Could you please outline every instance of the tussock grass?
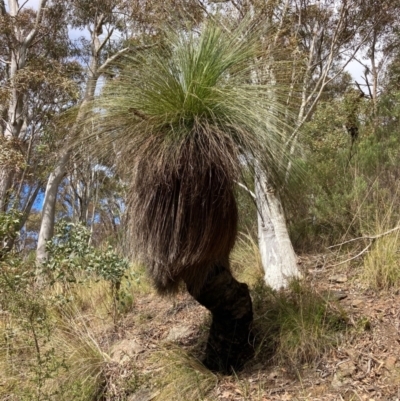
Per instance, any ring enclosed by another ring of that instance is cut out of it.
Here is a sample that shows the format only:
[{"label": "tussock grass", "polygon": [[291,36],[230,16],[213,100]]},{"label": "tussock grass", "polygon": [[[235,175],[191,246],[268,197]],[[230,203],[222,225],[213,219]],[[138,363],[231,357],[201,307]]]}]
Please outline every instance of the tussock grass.
[{"label": "tussock grass", "polygon": [[370,242],[371,246],[363,261],[363,270],[361,276],[363,280],[369,288],[376,290],[388,290],[391,288],[399,288],[400,284],[400,233],[398,229],[386,235],[385,233],[389,232],[394,228],[400,226],[398,207],[398,198],[400,190],[400,186],[396,182],[396,191],[392,194],[375,194],[373,214],[366,214],[365,220],[372,222],[369,226],[367,232],[373,233],[370,236],[379,236],[376,239],[366,240],[365,246]]},{"label": "tussock grass", "polygon": [[[21,400],[40,399],[47,377],[51,376],[57,368],[53,350],[49,343],[53,323],[48,313],[45,300],[36,291],[19,287],[16,280],[7,287],[3,287],[0,292],[1,301],[0,328],[0,396],[12,400]],[[25,292],[19,291],[23,288]]]},{"label": "tussock grass", "polygon": [[255,286],[263,275],[263,269],[257,241],[249,234],[239,233],[235,247],[231,255],[231,267],[235,276],[238,280],[246,283],[250,286]]},{"label": "tussock grass", "polygon": [[134,364],[130,362],[122,364],[112,360],[108,354],[111,343],[110,336],[114,330],[117,318],[133,310],[136,296],[152,291],[143,266],[133,265],[122,280],[118,298],[113,297],[112,290],[108,282],[103,280],[97,281],[90,281],[86,284],[74,286],[73,291],[64,293],[64,297],[67,301],[56,306],[56,328],[52,337],[52,344],[60,350],[66,367],[66,371],[60,372],[51,385],[65,388],[62,400],[79,400],[86,401],[99,399],[110,400],[126,399],[126,393],[134,390],[136,386],[136,374]]},{"label": "tussock grass", "polygon": [[111,360],[108,353],[116,327],[123,315],[133,310],[136,296],[150,292],[150,285],[141,266],[133,266],[122,281],[118,299],[116,299],[109,282],[90,276],[80,277],[77,283],[57,283],[51,287],[43,288],[38,292],[27,286],[20,291],[9,290],[0,294],[3,308],[8,309],[0,312],[0,399],[23,401],[27,400],[90,401],[101,399],[121,400],[135,388],[135,366],[131,362],[123,364]]},{"label": "tussock grass", "polygon": [[398,231],[393,234],[377,239],[370,252],[369,252],[364,260],[362,277],[369,287],[378,290],[388,290],[391,288],[399,288],[400,284],[400,242],[399,233]]},{"label": "tussock grass", "polygon": [[107,344],[100,345],[96,335],[93,331],[100,331],[98,327],[92,329],[91,326],[97,324],[93,321],[90,321],[88,316],[82,315],[75,305],[71,304],[65,307],[62,313],[59,317],[52,338],[52,344],[62,356],[65,366],[65,370],[59,372],[56,379],[49,383],[50,386],[60,387],[64,389],[63,394],[60,394],[60,400],[69,399],[80,400],[84,401],[88,400],[99,399],[103,391],[105,384],[105,380],[104,371],[110,360],[109,356],[103,351],[107,348]]},{"label": "tussock grass", "polygon": [[77,311],[84,315],[89,314],[92,318],[96,317],[99,321],[105,322],[111,316],[114,318],[114,324],[119,317],[133,310],[136,298],[141,295],[147,294],[153,291],[144,266],[137,264],[132,264],[122,279],[119,287],[118,295],[111,284],[104,280],[100,280],[95,277],[89,278],[82,276],[82,283],[56,283],[49,291],[47,296],[56,300],[54,304],[56,310],[58,305],[62,311],[64,303],[72,302]]},{"label": "tussock grass", "polygon": [[217,383],[217,376],[207,369],[194,357],[189,354],[183,349],[169,345],[169,346],[155,353],[152,357],[154,364],[160,368],[157,374],[157,385],[159,392],[155,400],[160,401],[168,401],[172,400],[181,401],[188,401],[186,400],[197,401],[204,400],[209,392],[214,388]]},{"label": "tussock grass", "polygon": [[18,361],[18,353],[15,353],[16,347],[10,343],[10,337],[13,333],[13,327],[11,321],[11,316],[7,314],[1,314],[0,317],[0,399],[4,399],[11,394],[13,394],[20,381],[18,375],[21,367]]},{"label": "tussock grass", "polygon": [[154,291],[150,281],[144,265],[138,263],[132,264],[130,269],[127,273],[123,279],[121,284],[126,290],[128,292],[133,296],[142,295],[148,294]]},{"label": "tussock grass", "polygon": [[299,370],[303,364],[316,364],[323,354],[337,345],[346,327],[346,314],[334,302],[315,291],[307,281],[297,280],[292,281],[287,290],[275,291],[266,285],[264,281],[264,272],[261,262],[257,243],[251,236],[241,234],[233,252],[231,263],[233,272],[239,281],[244,281],[250,284],[254,310],[254,327],[256,351],[256,359],[264,360],[269,359],[271,363],[282,364],[295,372]]},{"label": "tussock grass", "polygon": [[[82,308],[82,300],[72,293],[64,292],[64,297],[61,305],[60,297],[50,297],[51,290],[36,293],[35,306],[32,298],[26,295],[26,304],[19,303],[19,308],[6,315],[8,319],[2,319],[0,326],[0,399],[21,400],[73,400],[90,401],[96,399],[104,387],[103,370],[108,359],[96,339],[96,335],[105,330],[104,323],[100,328],[100,324],[104,319],[95,316],[95,306]],[[110,327],[112,325],[111,315],[108,319]],[[53,295],[59,295],[56,290]]]},{"label": "tussock grass", "polygon": [[277,292],[269,288],[261,281],[254,287],[252,293],[255,312],[255,328],[257,351],[258,358],[269,358],[273,363],[284,364],[292,373],[297,373],[304,364],[316,364],[324,353],[336,346],[340,340],[342,331],[346,328],[346,317],[343,311],[312,289],[308,283],[296,280],[291,282],[288,290]]},{"label": "tussock grass", "polygon": [[295,280],[291,282],[287,290],[275,291],[266,285],[264,281],[264,271],[261,263],[258,246],[254,238],[249,235],[241,234],[232,255],[231,263],[233,272],[239,281],[244,281],[250,284],[254,310],[254,328],[256,352],[256,360],[269,360],[274,364],[283,364],[295,373],[305,364],[316,364],[323,354],[336,346],[341,339],[343,332],[346,328],[346,314],[333,301],[315,291],[306,280]]},{"label": "tussock grass", "polygon": [[46,291],[46,295],[49,300],[53,299],[55,301],[52,304],[56,312],[58,308],[62,312],[67,304],[76,310],[81,316],[88,313],[98,317],[100,319],[104,320],[110,312],[112,301],[112,295],[110,289],[109,283],[103,280],[97,280],[94,278],[89,280],[85,280],[82,284],[70,283],[55,283],[51,288]]}]

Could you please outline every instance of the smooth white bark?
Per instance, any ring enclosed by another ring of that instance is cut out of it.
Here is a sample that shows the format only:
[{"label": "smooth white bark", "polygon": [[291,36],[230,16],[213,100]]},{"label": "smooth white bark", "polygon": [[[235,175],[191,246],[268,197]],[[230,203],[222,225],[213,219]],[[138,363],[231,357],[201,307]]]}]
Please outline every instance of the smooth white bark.
[{"label": "smooth white bark", "polygon": [[277,290],[287,287],[291,279],[300,278],[301,274],[296,257],[289,235],[283,209],[279,198],[273,189],[268,185],[267,176],[262,172],[258,170],[256,181],[255,189],[258,214],[258,223],[259,249],[262,263],[265,273],[264,279],[267,285]]},{"label": "smooth white bark", "polygon": [[65,174],[66,166],[70,156],[70,154],[67,150],[60,158],[56,167],[52,172],[49,177],[46,188],[42,211],[42,216],[40,229],[38,237],[37,254],[37,262],[42,263],[47,259],[46,245],[47,241],[51,239],[54,233],[55,209],[58,190],[60,184]]}]

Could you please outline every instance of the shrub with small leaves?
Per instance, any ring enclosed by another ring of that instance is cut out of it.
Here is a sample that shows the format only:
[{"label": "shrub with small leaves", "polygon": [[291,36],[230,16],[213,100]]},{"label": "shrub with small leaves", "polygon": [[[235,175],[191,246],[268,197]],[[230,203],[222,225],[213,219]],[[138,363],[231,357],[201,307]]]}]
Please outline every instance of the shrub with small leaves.
[{"label": "shrub with small leaves", "polygon": [[1,261],[10,250],[9,242],[15,239],[18,235],[19,226],[22,213],[16,210],[12,209],[4,213],[0,213],[0,259]]},{"label": "shrub with small leaves", "polygon": [[128,261],[117,254],[110,245],[105,251],[98,250],[89,244],[90,234],[89,230],[81,224],[75,224],[70,222],[60,221],[56,228],[56,234],[53,238],[47,245],[48,259],[42,267],[42,272],[49,277],[52,284],[56,282],[78,282],[95,275],[111,283],[113,288],[118,292],[120,285],[122,279],[129,266]]}]

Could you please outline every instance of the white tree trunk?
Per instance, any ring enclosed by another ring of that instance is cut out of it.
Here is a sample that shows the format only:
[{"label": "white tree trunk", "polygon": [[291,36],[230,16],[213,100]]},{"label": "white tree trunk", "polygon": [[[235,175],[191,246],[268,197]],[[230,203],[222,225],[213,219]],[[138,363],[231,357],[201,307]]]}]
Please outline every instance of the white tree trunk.
[{"label": "white tree trunk", "polygon": [[52,237],[54,232],[55,212],[58,189],[61,182],[65,175],[67,164],[71,153],[67,150],[60,158],[54,170],[50,175],[47,183],[43,205],[42,212],[42,216],[40,229],[38,237],[38,241],[36,259],[38,263],[42,263],[47,259],[46,244]]},{"label": "white tree trunk", "polygon": [[255,188],[256,200],[258,212],[258,225],[259,247],[262,264],[265,274],[265,283],[276,290],[287,287],[291,279],[301,277],[301,273],[297,264],[297,258],[292,246],[289,236],[282,206],[280,200],[274,191],[268,184],[266,175],[258,170]]}]

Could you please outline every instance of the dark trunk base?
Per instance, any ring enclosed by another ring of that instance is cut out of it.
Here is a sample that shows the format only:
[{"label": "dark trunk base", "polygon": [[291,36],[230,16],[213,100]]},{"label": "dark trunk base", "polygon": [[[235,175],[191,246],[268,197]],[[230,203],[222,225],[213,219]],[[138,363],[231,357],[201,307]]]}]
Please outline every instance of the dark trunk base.
[{"label": "dark trunk base", "polygon": [[254,352],[251,339],[250,327],[253,319],[252,303],[247,285],[243,283],[239,283],[232,275],[229,268],[220,263],[211,268],[204,285],[198,292],[193,292],[187,282],[188,292],[202,305],[212,312],[212,322],[206,349],[206,354],[204,362],[205,366],[211,370],[229,374],[242,368],[245,362],[253,356]]}]

